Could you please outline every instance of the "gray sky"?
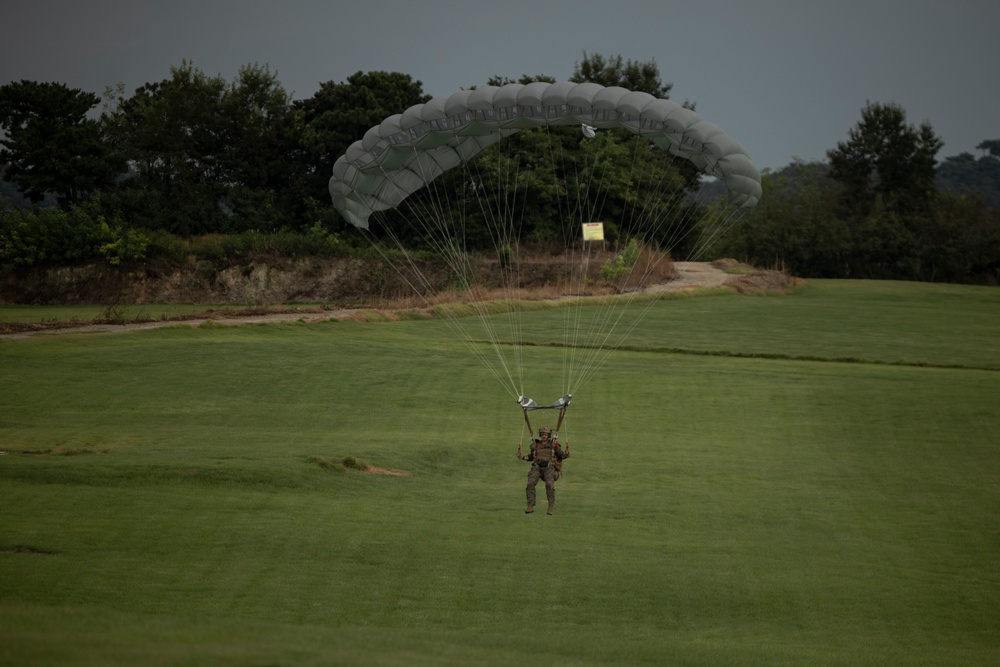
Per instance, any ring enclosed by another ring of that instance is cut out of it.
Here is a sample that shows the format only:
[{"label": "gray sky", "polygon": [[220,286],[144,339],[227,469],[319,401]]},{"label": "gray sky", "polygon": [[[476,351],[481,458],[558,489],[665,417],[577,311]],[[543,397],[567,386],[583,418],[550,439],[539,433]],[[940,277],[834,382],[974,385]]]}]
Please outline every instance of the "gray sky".
[{"label": "gray sky", "polygon": [[17,80],[56,81],[101,95],[107,85],[123,82],[129,95],[140,85],[169,78],[169,68],[187,59],[203,72],[233,80],[242,64],[268,64],[295,99],[311,97],[323,81],[342,82],[355,71],[401,71],[422,82],[425,93],[440,97],[485,81],[492,75],[544,74],[565,80],[586,52],[656,62],[663,81],[673,83],[672,100],[696,102],[698,112],[741,142],[761,168],[780,168],[795,159],[822,160],[859,120],[866,101],[901,104],[913,125],[927,120],[946,144],[938,159],[974,150],[982,140],[1000,138],[1000,88],[996,80],[1000,59],[1000,3],[990,0],[744,0],[490,0],[266,0],[0,0],[0,85]]}]

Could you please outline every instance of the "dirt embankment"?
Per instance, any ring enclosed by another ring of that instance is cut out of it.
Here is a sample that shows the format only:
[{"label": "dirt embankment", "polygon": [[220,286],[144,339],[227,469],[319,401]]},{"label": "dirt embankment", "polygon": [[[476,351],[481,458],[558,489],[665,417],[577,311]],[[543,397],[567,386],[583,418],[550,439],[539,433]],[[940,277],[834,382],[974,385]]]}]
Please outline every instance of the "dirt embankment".
[{"label": "dirt embankment", "polygon": [[320,258],[282,259],[248,261],[218,268],[212,262],[191,260],[185,263],[153,262],[131,269],[94,265],[22,271],[8,274],[0,284],[0,303],[48,305],[137,305],[157,303],[234,304],[253,305],[296,302],[337,302],[353,298],[363,298],[386,288],[394,281],[377,263],[351,258]]},{"label": "dirt embankment", "polygon": [[[371,309],[371,303],[384,303],[382,310],[391,310],[395,299],[402,309],[413,310],[413,305],[402,305],[410,295],[406,284],[372,264],[349,260],[300,260],[240,267],[212,273],[194,266],[187,271],[177,269],[159,273],[147,270],[131,273],[106,272],[101,269],[59,269],[42,276],[29,277],[21,283],[20,298],[12,298],[10,283],[4,286],[0,302],[18,303],[139,305],[153,303],[227,303],[234,307],[166,320],[139,322],[55,322],[16,324],[0,322],[0,338],[17,338],[39,333],[130,330],[168,326],[182,323],[195,327],[212,320],[227,324],[245,324],[295,320],[316,321],[356,317],[360,308]],[[783,292],[795,284],[795,279],[780,271],[753,269],[730,259],[713,262],[674,262],[655,284],[639,288],[651,291],[675,291],[725,287],[740,293],[763,291]],[[524,289],[529,298],[560,298],[551,285],[557,278],[551,266],[541,261],[533,273],[527,271]],[[331,305],[305,307],[281,307],[265,305],[292,302],[326,303]]]},{"label": "dirt embankment", "polygon": [[733,259],[722,259],[712,262],[674,262],[677,277],[671,281],[650,287],[650,291],[678,291],[691,289],[725,287],[741,294],[760,292],[784,293],[796,285],[799,280],[782,271],[767,269],[760,269],[745,265]]}]

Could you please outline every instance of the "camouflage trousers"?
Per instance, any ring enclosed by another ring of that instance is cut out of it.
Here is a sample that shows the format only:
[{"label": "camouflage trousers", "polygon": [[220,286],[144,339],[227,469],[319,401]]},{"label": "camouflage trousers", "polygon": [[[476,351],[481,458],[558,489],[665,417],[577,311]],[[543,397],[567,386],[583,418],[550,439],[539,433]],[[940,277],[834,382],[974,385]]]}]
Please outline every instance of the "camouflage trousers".
[{"label": "camouflage trousers", "polygon": [[554,485],[561,474],[551,464],[544,468],[540,468],[536,465],[532,465],[528,475],[526,490],[527,505],[535,506],[536,498],[535,487],[540,479],[544,481],[546,490],[546,496],[550,505],[555,502],[555,489]]}]

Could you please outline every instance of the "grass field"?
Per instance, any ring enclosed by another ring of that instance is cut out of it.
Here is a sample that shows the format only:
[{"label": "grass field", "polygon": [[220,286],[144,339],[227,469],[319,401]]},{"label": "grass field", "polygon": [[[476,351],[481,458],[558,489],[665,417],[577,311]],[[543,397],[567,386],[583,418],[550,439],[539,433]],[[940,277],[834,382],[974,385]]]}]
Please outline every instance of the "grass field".
[{"label": "grass field", "polygon": [[[40,336],[0,343],[0,665],[608,665],[986,665],[1000,662],[1000,289],[887,282],[813,281],[792,297],[708,296],[657,302],[622,349],[574,400],[562,435],[572,444],[554,516],[523,514],[526,465],[514,458],[523,423],[519,409],[439,321],[298,323]],[[531,368],[541,375],[559,365],[559,349],[531,348]],[[543,343],[556,310],[527,315],[528,337]],[[375,475],[331,465],[347,457],[410,475]]]}]

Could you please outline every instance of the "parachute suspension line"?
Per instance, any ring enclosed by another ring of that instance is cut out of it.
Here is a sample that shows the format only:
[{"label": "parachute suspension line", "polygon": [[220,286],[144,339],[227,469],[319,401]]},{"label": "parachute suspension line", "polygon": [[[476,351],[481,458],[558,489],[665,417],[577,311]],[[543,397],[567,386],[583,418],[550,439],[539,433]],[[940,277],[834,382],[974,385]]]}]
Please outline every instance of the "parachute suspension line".
[{"label": "parachute suspension line", "polygon": [[[467,304],[473,311],[496,357],[496,363],[484,363],[498,376],[502,376],[496,368],[502,369],[507,378],[508,389],[513,396],[517,397],[523,394],[523,364],[517,360],[520,353],[518,327],[517,323],[509,324],[515,357],[513,365],[504,352],[505,343],[486,304],[488,294],[485,287],[478,284],[466,244],[467,214],[467,197],[463,196],[460,204],[449,209],[442,204],[436,181],[426,176],[421,176],[429,183],[425,189],[433,193],[429,198],[431,208],[436,210],[432,217],[444,217],[439,211],[450,210],[460,213],[458,221],[451,221],[461,229],[461,245],[448,240],[447,227],[442,227],[442,241],[436,244],[437,249],[447,262],[459,281],[459,288],[467,299]],[[510,213],[498,206],[486,204],[484,194],[487,182],[480,171],[474,175],[468,160],[462,160],[463,191],[471,189],[475,196],[499,260],[503,248],[512,242],[512,226],[504,223],[505,219],[510,218]],[[512,285],[516,285],[512,271],[518,269],[515,263],[510,267],[500,282],[503,296],[502,304],[508,312],[508,320],[517,313],[516,302],[510,289]],[[471,347],[475,346],[475,338],[462,326],[464,335]],[[416,210],[411,202],[410,209]]]},{"label": "parachute suspension line", "polygon": [[[486,288],[478,284],[468,252],[464,246],[461,250],[461,266],[455,268],[468,299],[468,304],[474,311],[481,327],[494,351],[496,363],[506,374],[510,393],[517,398],[523,394],[523,364],[520,360],[520,336],[517,320],[517,304],[510,287],[515,284],[510,271],[503,275],[501,281],[502,304],[506,312],[511,341],[504,341],[497,328],[495,318],[489,311],[486,302],[489,298]],[[462,166],[467,188],[471,184],[487,229],[493,242],[499,262],[505,245],[509,245],[512,239],[512,226],[504,223],[513,216],[508,209],[486,204],[484,194],[487,182],[480,170],[474,175],[468,161],[463,161]],[[466,227],[465,198],[463,198],[460,223],[464,232]],[[507,358],[505,347],[507,342],[513,342],[513,362]]]},{"label": "parachute suspension line", "polygon": [[[430,298],[433,289],[406,250],[398,236],[389,231],[389,235],[402,251],[402,255],[406,260],[415,276],[419,276],[418,285],[391,259],[389,254],[375,237],[366,231],[365,234],[370,237],[372,244],[384,259],[411,288],[424,303],[426,307],[433,308]],[[480,347],[453,315],[445,313],[443,319],[452,331],[460,337],[474,356],[488,369],[501,386],[505,387],[513,394],[515,389],[507,385],[497,367],[493,364]],[[384,229],[389,227],[383,224]]]},{"label": "parachute suspension line", "polygon": [[[562,308],[563,347],[561,393],[565,395],[574,392],[575,374],[579,366],[580,338],[586,332],[582,320],[585,311],[583,295],[587,287],[586,264],[578,264],[576,255],[578,224],[592,220],[594,215],[593,207],[588,207],[590,181],[582,175],[593,170],[581,165],[578,159],[566,159],[566,143],[560,136],[553,136],[549,144],[558,151],[558,163],[563,176],[561,186],[571,190],[559,199],[559,231],[568,272],[566,276],[568,291],[572,297]],[[581,256],[584,249],[581,240],[580,245]]]},{"label": "parachute suspension line", "polygon": [[[560,205],[565,202],[567,208],[564,212],[561,205],[559,225],[563,243],[563,251],[567,256],[569,271],[568,281],[571,298],[563,311],[563,339],[566,343],[563,348],[562,363],[562,380],[561,393],[565,395],[573,392],[574,372],[578,365],[579,351],[579,338],[583,329],[581,325],[584,309],[582,297],[586,290],[587,274],[585,264],[578,267],[575,256],[577,225],[593,219],[593,213],[585,212],[585,193],[581,187],[580,168],[579,162],[574,159],[567,160],[565,144],[557,135],[550,143],[558,148],[558,157],[562,174],[568,174],[572,168],[573,178],[564,178],[561,186],[572,188],[572,197],[559,198]],[[584,249],[581,241],[581,255]]]},{"label": "parachute suspension line", "polygon": [[[479,208],[494,249],[494,259],[498,267],[500,300],[509,340],[501,341],[498,335],[494,337],[497,353],[503,355],[505,343],[512,358],[511,365],[514,369],[511,373],[512,383],[519,397],[524,393],[524,381],[523,364],[520,348],[521,337],[518,308],[513,289],[517,285],[518,265],[509,261],[514,255],[516,244],[513,219],[514,215],[507,202],[497,201],[499,197],[495,195],[491,199],[487,197],[486,183],[493,183],[494,192],[504,192],[511,177],[508,169],[506,174],[501,168],[505,162],[497,145],[497,168],[495,173],[485,176],[478,162],[464,162],[463,167],[469,180],[477,184],[474,190]],[[478,311],[485,329],[492,327],[492,318],[483,305]],[[480,286],[480,302],[491,297]]]},{"label": "parachute suspension line", "polygon": [[[459,289],[465,289],[468,296],[472,273],[464,237],[455,238],[448,235],[448,223],[443,213],[451,208],[442,203],[442,194],[436,183],[431,183],[431,187],[425,188],[428,204],[423,204],[417,199],[407,201],[405,207],[399,207],[409,214],[408,219],[416,229],[423,232],[423,238],[443,260],[459,281]],[[461,324],[456,316],[446,308],[442,308],[445,320],[453,331],[460,335],[474,355],[515,398],[520,395],[518,388],[511,378],[510,370],[502,354],[498,354],[496,362],[492,362],[466,327]],[[430,298],[434,290],[406,248],[406,245],[394,231],[392,226],[384,223],[384,216],[377,215],[386,233],[408,265],[412,274],[418,278],[419,288],[390,258],[381,248],[379,243],[373,242],[388,264],[394,268],[423,301],[428,308],[433,307]],[[500,349],[495,334],[487,329],[487,335],[495,351]],[[474,308],[480,306],[473,293],[470,300]]]},{"label": "parachute suspension line", "polygon": [[734,226],[741,220],[746,212],[746,208],[727,206],[720,211],[716,211],[716,215],[715,224],[712,225],[708,234],[703,236],[700,240],[700,246],[696,247],[692,254],[696,259],[706,252],[717,240],[723,236]]},{"label": "parachute suspension line", "polygon": [[[565,221],[582,222],[593,218],[607,192],[607,163],[601,151],[589,151],[591,157],[582,166],[577,160],[566,160],[564,142],[553,136],[546,125],[544,130],[550,133],[546,145],[551,163],[558,165],[563,174],[562,185],[571,184],[566,197],[558,198],[559,229],[567,262],[570,293],[580,297],[587,287],[587,263],[577,264],[575,236],[576,225]],[[594,342],[602,342],[601,332],[606,325],[612,306],[607,299],[586,300],[577,297],[563,306],[563,394],[571,394],[579,384],[578,378],[586,374],[586,368],[591,365],[596,354]],[[582,317],[587,307],[596,311],[588,326],[584,326]]]},{"label": "parachute suspension line", "polygon": [[[527,195],[519,197],[521,174],[521,164],[519,160],[512,160],[510,155],[513,146],[513,142],[503,142],[507,151],[506,164],[515,166],[515,172],[513,177],[514,193],[509,197],[505,197],[510,206],[509,226],[505,227],[507,233],[502,245],[498,250],[498,262],[509,261],[512,271],[503,275],[512,279],[504,281],[509,291],[507,301],[510,307],[512,328],[515,334],[514,344],[514,352],[521,371],[521,394],[525,392],[525,380],[523,312],[516,294],[521,288],[521,271],[520,240],[526,213]],[[521,199],[520,211],[515,211],[513,207]]]},{"label": "parachute suspension line", "polygon": [[[578,350],[583,361],[572,365],[572,372],[567,383],[568,393],[577,393],[579,389],[601,364],[602,359],[601,350],[605,347],[610,336],[617,326],[624,310],[615,296],[598,298],[593,306],[594,314],[586,331],[581,324],[581,315],[583,311],[583,301],[578,299],[576,310],[578,314],[574,321],[574,334],[571,347],[575,356]],[[603,204],[611,190],[608,169],[610,161],[606,159],[606,152],[601,149],[608,145],[599,138],[596,151],[592,151],[592,160],[587,162],[581,174],[578,170],[577,181],[586,185],[582,190],[582,200],[591,204],[587,214],[588,221],[594,219],[596,212],[603,209]],[[586,281],[586,275],[581,272],[581,281]],[[613,317],[617,310],[618,318]]]},{"label": "parachute suspension line", "polygon": [[[336,161],[329,187],[335,207],[351,224],[366,229],[369,216],[383,223],[369,236],[396,243],[398,253],[373,243],[384,258],[429,307],[446,282],[469,298],[465,309],[478,317],[461,317],[461,303],[437,310],[508,391],[523,397],[526,322],[518,288],[529,258],[521,244],[521,230],[537,221],[527,207],[534,201],[551,202],[553,221],[540,221],[539,232],[555,226],[563,240],[562,259],[568,263],[558,280],[574,298],[563,309],[563,375],[564,399],[590,380],[642,319],[626,311],[638,300],[644,302],[643,316],[653,305],[650,295],[638,296],[663,254],[644,254],[628,264],[627,275],[612,279],[609,297],[588,298],[593,249],[573,237],[579,223],[598,220],[617,223],[623,241],[630,240],[673,254],[683,246],[689,258],[704,255],[743,214],[718,204],[701,207],[700,196],[677,182],[691,184],[689,168],[681,181],[667,164],[675,158],[724,179],[732,202],[751,207],[760,196],[759,174],[740,145],[723,134],[720,138],[698,115],[667,100],[652,100],[640,115],[641,127],[626,120],[613,124],[636,137],[630,167],[621,158],[628,142],[583,123],[583,135],[592,143],[577,147],[562,130],[599,94],[609,99],[622,93],[594,85],[537,83],[476,90],[475,110],[468,91],[388,117]],[[520,100],[546,97],[546,116],[533,121],[551,135],[510,142],[501,140],[519,132],[523,122],[503,114],[514,94]],[[533,173],[530,182],[521,174],[539,150],[558,152],[563,169]],[[478,254],[489,240],[495,246],[498,284],[481,280]],[[437,254],[436,264],[451,273],[439,278],[436,273],[420,274],[431,265],[418,253],[405,248],[428,247]],[[386,222],[406,219],[405,208],[383,218],[373,211],[395,209],[405,202],[410,211],[406,232]],[[474,178],[457,171],[438,181],[440,175],[457,166],[480,175]],[[547,190],[518,192],[535,185],[537,177]],[[498,306],[486,306],[485,300],[499,298]],[[446,203],[449,193],[456,198],[451,209]],[[477,323],[486,334],[472,335]],[[557,117],[549,116],[549,109],[562,109]],[[565,195],[552,199],[557,187]],[[482,152],[496,143],[497,152]]]},{"label": "parachute suspension line", "polygon": [[[669,237],[668,250],[674,247],[693,231],[693,226],[689,224],[690,212],[681,209],[682,198],[675,192],[670,198],[672,202],[665,216],[652,218],[647,212],[649,201],[655,201],[667,193],[665,179],[656,185],[655,196],[647,198],[642,210],[632,207],[628,219],[622,217],[622,229],[629,233],[637,228],[649,230],[642,235],[644,242],[650,242],[658,236],[664,221],[670,221],[667,230]],[[709,207],[707,225],[708,234],[703,234],[689,254],[688,259],[699,257],[709,249],[713,243],[743,216],[744,210],[739,207],[714,205]],[[631,334],[655,303],[655,299],[649,299],[640,313],[613,342],[609,333],[617,328],[620,318],[606,328],[608,335],[606,340],[593,348],[595,352],[594,360],[588,366],[576,389],[586,384],[607,359]],[[627,293],[625,308],[629,306],[639,292]],[[647,266],[644,273],[640,278],[640,283],[644,283],[650,272],[656,266]],[[697,195],[693,203],[698,204],[704,191],[704,187]],[[634,151],[633,162],[638,158]],[[671,155],[671,162],[677,157]],[[651,221],[653,226],[646,226]],[[637,194],[640,189],[637,183]]]},{"label": "parachute suspension line", "polygon": [[[627,200],[619,221],[625,237],[631,236],[652,247],[662,227],[667,222],[671,241],[668,245],[668,251],[678,242],[677,227],[684,228],[684,219],[675,212],[681,200],[680,193],[666,191],[669,184],[665,172],[661,172],[661,179],[653,185],[653,196],[641,199],[639,195],[643,190],[645,170],[637,169],[642,138],[636,135],[634,142],[632,161],[628,178],[634,188],[631,206]],[[623,330],[619,329],[626,312],[639,295],[641,290],[625,291],[625,280],[618,290],[618,297],[625,301],[612,306],[612,299],[605,300],[609,304],[603,311],[600,329],[606,333],[595,345],[588,346],[590,353],[581,371],[581,375],[574,387],[575,391],[588,382],[604,364],[609,356],[620,347],[655,303],[655,299],[648,299],[641,313]],[[635,263],[630,267],[628,279],[641,266],[642,273],[638,282],[643,286],[660,261],[657,257],[655,262]],[[655,210],[649,203],[661,200],[667,194],[672,202],[665,215],[653,215]],[[637,205],[640,200],[644,202],[641,208]],[[618,335],[612,340],[612,334],[617,331]],[[618,314],[611,318],[616,309]],[[675,156],[670,155],[671,163]],[[604,182],[603,173],[600,182]]]},{"label": "parachute suspension line", "polygon": [[[564,380],[564,393],[573,393],[578,389],[580,376],[592,362],[593,353],[591,344],[606,324],[607,299],[586,299],[580,298],[587,288],[589,262],[591,251],[580,242],[581,256],[586,249],[587,261],[581,263],[578,269],[575,255],[577,226],[573,225],[562,225],[565,235],[564,244],[571,263],[571,275],[576,277],[571,291],[577,296],[567,307],[567,316],[564,321],[568,333],[564,338],[566,345]],[[576,223],[596,220],[597,211],[602,210],[610,189],[608,172],[610,161],[606,159],[608,144],[601,137],[595,140],[588,139],[582,152],[585,158],[582,163],[578,160],[569,160],[573,177],[565,180],[570,182],[575,197],[566,200],[574,207],[567,211],[567,216]],[[588,308],[593,313],[587,324],[583,320],[583,316]],[[570,169],[564,167],[564,173],[570,173]],[[585,150],[590,146],[595,146],[593,150]]]},{"label": "parachute suspension line", "polygon": [[[485,304],[489,297],[485,287],[479,285],[473,272],[473,267],[469,264],[465,280],[470,298],[470,304],[476,313],[482,328],[487,335],[499,362],[505,369],[512,389],[511,393],[517,397],[523,394],[523,366],[518,359],[518,338],[516,321],[513,323],[511,311],[517,305],[509,290],[510,280],[509,275],[501,275],[502,304],[507,314],[508,330],[514,344],[514,357],[513,362],[507,359],[505,352],[505,343],[494,322],[494,318]],[[493,243],[499,263],[503,246],[509,241],[510,235],[504,222],[510,216],[508,211],[484,204],[485,181],[480,170],[473,176],[469,161],[462,160],[463,173],[467,181],[476,184],[473,188],[487,230]],[[463,230],[466,222],[463,205]]]},{"label": "parachute suspension line", "polygon": [[[588,376],[597,359],[597,352],[614,329],[613,314],[617,306],[615,296],[597,298],[588,327],[578,327],[579,334],[573,341],[574,348],[579,350],[578,355],[581,359],[574,366],[574,375],[569,386],[571,391],[578,392],[583,378]],[[582,201],[590,203],[590,208],[587,212],[587,220],[595,220],[598,216],[598,211],[604,210],[604,205],[611,190],[609,170],[611,162],[608,158],[609,145],[603,133],[588,145],[595,146],[588,161],[584,165],[584,170],[577,180],[586,183]],[[579,306],[581,315],[583,306],[582,301]]]},{"label": "parachute suspension line", "polygon": [[[576,211],[582,210],[579,187],[567,192],[568,184],[576,182],[565,177],[568,172],[565,148],[562,135],[546,125],[544,129],[545,137],[544,145],[548,154],[547,158],[549,163],[555,165],[555,175],[563,174],[563,178],[556,181],[555,186],[563,189],[563,196],[555,197],[557,219],[555,223],[558,238],[561,242],[561,249],[569,274],[561,277],[570,293],[578,293],[580,289],[574,276],[579,274],[574,271],[572,232],[574,226],[571,221],[582,220],[581,216],[576,215]],[[574,317],[580,310],[571,299],[559,312],[561,319],[561,334],[560,341],[570,341],[578,328],[575,324]],[[568,343],[562,347],[560,379],[560,392],[563,396],[569,392],[569,373],[575,362],[576,346]],[[576,195],[575,203],[569,196]]]},{"label": "parachute suspension line", "polygon": [[[524,394],[523,330],[520,310],[516,294],[520,278],[520,260],[515,254],[518,244],[518,226],[515,221],[518,217],[514,208],[520,175],[519,166],[509,158],[511,141],[497,143],[496,158],[496,168],[490,177],[494,184],[493,206],[489,201],[480,200],[480,206],[486,219],[491,219],[491,209],[494,223],[489,229],[494,248],[494,258],[497,263],[503,307],[510,339],[510,350],[517,373],[519,397]],[[475,162],[478,180],[484,181],[480,164]],[[507,195],[513,186],[514,196]]]}]

